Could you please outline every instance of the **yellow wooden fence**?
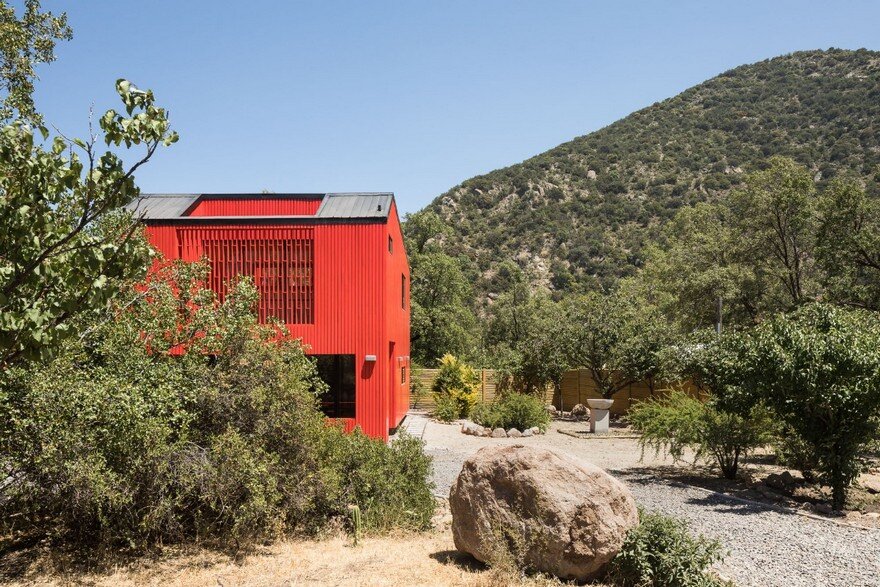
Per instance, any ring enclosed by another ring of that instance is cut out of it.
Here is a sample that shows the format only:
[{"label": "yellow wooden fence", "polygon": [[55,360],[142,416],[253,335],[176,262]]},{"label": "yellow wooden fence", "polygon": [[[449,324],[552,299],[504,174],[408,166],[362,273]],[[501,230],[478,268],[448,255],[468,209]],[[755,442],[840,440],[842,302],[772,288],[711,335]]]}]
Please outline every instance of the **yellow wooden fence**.
[{"label": "yellow wooden fence", "polygon": [[[554,398],[556,408],[563,411],[568,411],[575,405],[579,403],[586,404],[587,399],[602,397],[588,369],[577,369],[568,371],[564,374],[561,385],[561,391]],[[652,397],[652,390],[648,382],[643,381],[629,385],[614,395],[614,402],[611,409],[611,414],[624,414],[638,401]],[[661,396],[674,386],[696,397],[700,397],[699,391],[691,382],[678,382],[673,384],[662,382],[654,382],[653,396]]]},{"label": "yellow wooden fence", "polygon": [[[586,404],[586,400],[592,398],[602,398],[588,369],[567,370],[562,379],[560,389],[556,393],[551,386],[545,391],[545,401],[562,411],[569,411],[576,404]],[[610,411],[614,414],[625,414],[637,401],[651,397],[651,389],[647,382],[639,382],[626,387],[613,396],[615,401]],[[439,370],[435,369],[419,369],[413,374],[420,384],[423,391],[420,398],[415,393],[411,394],[413,408],[430,410],[434,408],[434,401],[432,387]],[[490,369],[479,369],[480,381],[479,400],[484,403],[493,401],[498,392],[497,375],[495,371]],[[693,385],[688,383],[678,383],[676,386],[699,398],[699,393]],[[660,395],[671,386],[665,383],[656,383],[654,387],[654,395]],[[414,380],[414,390],[416,385]]]},{"label": "yellow wooden fence", "polygon": [[[434,408],[434,399],[432,388],[439,371],[438,369],[419,369],[414,371],[413,378],[418,380],[418,384],[414,380],[411,392],[411,407],[416,408],[430,410]],[[491,369],[478,369],[480,377],[479,401],[483,403],[489,403],[494,400],[499,391],[496,371]],[[545,398],[548,404],[553,402],[553,388],[548,388]],[[421,386],[422,392],[421,397],[416,397],[415,388],[417,384]]]}]

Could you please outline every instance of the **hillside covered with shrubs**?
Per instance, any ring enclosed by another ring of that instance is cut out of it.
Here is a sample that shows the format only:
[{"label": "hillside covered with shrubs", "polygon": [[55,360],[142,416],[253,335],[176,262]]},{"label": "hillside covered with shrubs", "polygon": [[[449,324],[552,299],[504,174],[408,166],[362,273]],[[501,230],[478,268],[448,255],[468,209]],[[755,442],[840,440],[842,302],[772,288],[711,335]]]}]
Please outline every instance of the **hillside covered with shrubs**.
[{"label": "hillside covered with shrubs", "polygon": [[682,207],[718,199],[742,183],[745,174],[764,169],[771,155],[787,157],[808,168],[819,189],[835,178],[852,175],[865,182],[869,195],[875,195],[880,174],[880,135],[875,122],[880,116],[880,52],[835,50],[801,52],[738,67],[592,133],[577,138],[518,164],[470,179],[435,199],[429,208],[445,220],[451,231],[442,241],[447,254],[468,259],[478,299],[503,290],[507,273],[501,265],[513,261],[529,274],[531,281],[563,292],[582,284],[589,289],[635,273],[644,261],[645,244],[657,238],[661,227]]}]

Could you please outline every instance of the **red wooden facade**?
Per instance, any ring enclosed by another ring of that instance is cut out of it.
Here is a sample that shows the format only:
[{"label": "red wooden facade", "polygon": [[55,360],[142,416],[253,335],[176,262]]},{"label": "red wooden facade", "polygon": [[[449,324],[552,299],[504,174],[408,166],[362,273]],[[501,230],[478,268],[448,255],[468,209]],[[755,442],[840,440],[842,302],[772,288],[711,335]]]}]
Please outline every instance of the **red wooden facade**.
[{"label": "red wooden facade", "polygon": [[346,391],[354,383],[354,407],[348,390],[327,402],[328,413],[343,416],[348,430],[357,426],[373,437],[387,439],[389,431],[400,425],[409,405],[410,362],[409,301],[410,273],[396,205],[391,194],[260,194],[256,195],[144,195],[130,208],[146,222],[149,240],[166,258],[192,260],[208,257],[211,268],[208,285],[223,297],[229,279],[239,274],[252,275],[261,294],[260,318],[277,317],[287,324],[293,336],[301,338],[309,355],[316,355],[334,384]]}]

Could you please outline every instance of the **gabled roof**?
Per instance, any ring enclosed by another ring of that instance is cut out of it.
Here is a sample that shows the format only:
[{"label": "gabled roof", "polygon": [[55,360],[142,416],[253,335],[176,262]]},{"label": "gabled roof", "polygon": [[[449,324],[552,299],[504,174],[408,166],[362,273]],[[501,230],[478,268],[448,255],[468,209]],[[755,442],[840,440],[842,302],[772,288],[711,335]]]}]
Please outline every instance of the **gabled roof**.
[{"label": "gabled roof", "polygon": [[[334,222],[357,221],[382,221],[388,218],[393,198],[393,193],[376,193],[355,192],[349,193],[305,194],[162,194],[143,194],[125,207],[136,216],[145,221],[241,222],[246,219],[264,222],[285,220]],[[290,216],[188,216],[201,200],[220,200],[249,199],[272,199],[321,200],[321,204],[314,215]]]}]

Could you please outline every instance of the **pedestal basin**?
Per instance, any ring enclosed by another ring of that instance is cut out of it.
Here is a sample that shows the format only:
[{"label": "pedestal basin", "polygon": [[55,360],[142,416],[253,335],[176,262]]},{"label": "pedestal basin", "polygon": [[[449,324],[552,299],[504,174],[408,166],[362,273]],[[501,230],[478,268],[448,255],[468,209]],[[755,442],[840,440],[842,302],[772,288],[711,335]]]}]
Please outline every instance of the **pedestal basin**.
[{"label": "pedestal basin", "polygon": [[613,403],[614,399],[588,399],[587,402],[590,407],[590,431],[594,433],[607,433],[609,430],[609,409]]}]

